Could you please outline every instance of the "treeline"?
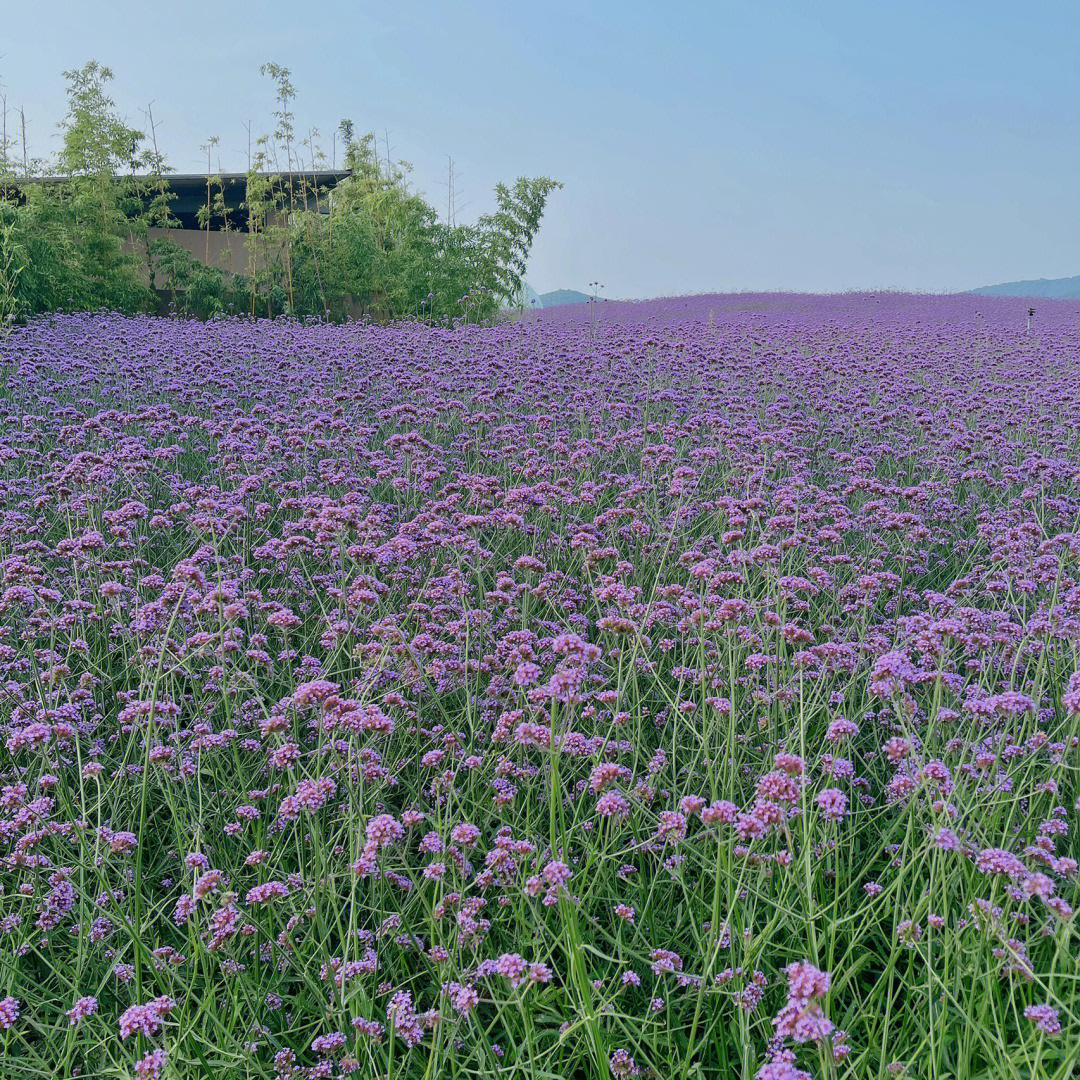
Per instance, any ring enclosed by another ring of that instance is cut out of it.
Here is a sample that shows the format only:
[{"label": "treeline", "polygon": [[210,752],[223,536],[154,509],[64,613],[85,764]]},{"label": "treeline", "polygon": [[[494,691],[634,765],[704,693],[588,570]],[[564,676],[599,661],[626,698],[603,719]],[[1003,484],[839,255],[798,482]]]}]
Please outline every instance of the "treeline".
[{"label": "treeline", "polygon": [[65,73],[69,109],[61,126],[62,146],[55,159],[30,159],[23,141],[7,138],[7,108],[0,156],[0,324],[56,310],[154,311],[167,294],[180,312],[203,318],[225,313],[339,320],[360,315],[383,321],[410,317],[439,322],[487,320],[518,299],[528,256],[550,192],[561,185],[548,178],[524,178],[495,188],[496,211],[466,225],[441,220],[433,206],[408,184],[408,165],[380,157],[373,134],[357,136],[350,120],[336,129],[347,177],[330,190],[311,175],[329,164],[315,131],[302,137],[295,131],[290,71],[272,63],[259,70],[274,82],[276,127],[253,144],[240,211],[230,215],[223,176],[210,168],[215,138],[207,143],[206,203],[198,210],[199,229],[216,229],[231,233],[230,241],[243,245],[245,269],[241,273],[196,257],[167,234],[178,226],[167,161],[158,144],[152,113],[147,109],[147,131],[122,122],[108,93],[111,70],[95,62]]}]

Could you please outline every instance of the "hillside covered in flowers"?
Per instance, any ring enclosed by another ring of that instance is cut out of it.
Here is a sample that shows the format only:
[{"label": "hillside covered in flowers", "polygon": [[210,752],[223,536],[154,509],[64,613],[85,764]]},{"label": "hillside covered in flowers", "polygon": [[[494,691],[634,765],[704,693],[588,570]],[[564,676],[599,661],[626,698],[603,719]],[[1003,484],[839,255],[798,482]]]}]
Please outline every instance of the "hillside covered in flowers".
[{"label": "hillside covered in flowers", "polygon": [[560,308],[491,327],[178,320],[98,315],[44,316],[0,339],[0,1067],[3,1077],[409,1078],[1016,1078],[1073,1076],[1080,1061],[1080,951],[1076,928],[1080,727],[1080,315],[1075,302],[1043,302],[1029,331],[1023,300],[866,294],[831,297],[744,295]]}]

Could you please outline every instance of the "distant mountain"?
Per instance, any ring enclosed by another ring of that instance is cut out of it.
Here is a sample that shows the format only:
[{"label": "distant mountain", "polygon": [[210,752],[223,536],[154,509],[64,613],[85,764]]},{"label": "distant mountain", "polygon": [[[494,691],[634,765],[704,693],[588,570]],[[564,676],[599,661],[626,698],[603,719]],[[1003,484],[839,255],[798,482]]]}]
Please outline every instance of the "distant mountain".
[{"label": "distant mountain", "polygon": [[574,290],[560,289],[540,295],[540,300],[544,308],[554,307],[568,304],[583,303],[591,300],[590,295]]},{"label": "distant mountain", "polygon": [[529,283],[524,278],[521,282],[518,294],[510,305],[512,307],[519,307],[525,310],[541,308],[545,306],[542,302],[540,297]]},{"label": "distant mountain", "polygon": [[1080,299],[1080,276],[1067,278],[1027,280],[982,287],[970,291],[975,294],[989,296],[1040,297],[1062,299]]}]

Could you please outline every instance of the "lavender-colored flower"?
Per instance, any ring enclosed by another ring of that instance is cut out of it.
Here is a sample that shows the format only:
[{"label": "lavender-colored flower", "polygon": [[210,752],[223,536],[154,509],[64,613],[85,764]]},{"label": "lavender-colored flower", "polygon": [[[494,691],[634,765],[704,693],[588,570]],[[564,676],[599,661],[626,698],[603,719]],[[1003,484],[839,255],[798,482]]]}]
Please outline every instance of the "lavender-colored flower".
[{"label": "lavender-colored flower", "polygon": [[19,1000],[12,996],[7,996],[0,1000],[0,1030],[8,1030],[13,1027],[19,1018],[20,1010],[20,1004]]},{"label": "lavender-colored flower", "polygon": [[1049,1035],[1058,1035],[1061,1031],[1061,1027],[1058,1010],[1046,1004],[1036,1004],[1025,1007],[1024,1014],[1026,1018],[1033,1022],[1040,1031]]},{"label": "lavender-colored flower", "polygon": [[[252,1003],[221,1058],[239,1069],[255,1055],[282,1080],[398,1070],[520,1064],[521,1010],[567,1074],[593,1069],[595,1052],[578,1038],[581,973],[556,971],[557,943],[577,934],[596,1012],[640,1018],[641,1039],[605,1048],[613,1076],[644,1076],[659,1029],[712,1031],[718,1061],[746,1058],[722,1012],[754,1022],[767,1004],[775,1023],[754,1067],[763,1080],[806,1080],[800,1061],[858,1069],[859,1051],[831,1016],[861,1015],[886,1071],[917,1068],[926,1001],[912,999],[912,1021],[883,1030],[860,993],[889,979],[879,933],[893,921],[903,968],[958,950],[990,959],[973,1003],[1000,979],[1065,995],[1059,943],[1074,915],[1078,674],[1067,653],[1080,634],[1076,304],[1045,302],[1037,333],[1018,338],[1014,302],[1002,297],[890,295],[707,297],[549,311],[488,326],[187,319],[58,313],[5,331],[0,347],[0,741],[9,757],[0,786],[5,994],[0,1020],[17,1055],[23,1029],[71,1032],[33,1044],[43,1074],[94,1062],[100,1040],[95,987],[140,1076],[169,1075],[170,993]],[[767,917],[773,900],[842,925],[859,975],[804,962],[805,926]],[[79,983],[67,1001],[40,992],[42,959],[79,954]],[[1062,1033],[1076,1005],[1067,998],[1027,1008],[1029,1042]],[[763,970],[787,972],[787,993],[774,1003]]]},{"label": "lavender-colored flower", "polygon": [[90,996],[83,996],[76,1000],[72,1008],[67,1011],[67,1015],[71,1026],[75,1026],[82,1020],[96,1013],[98,1009],[98,1001],[96,997]]}]

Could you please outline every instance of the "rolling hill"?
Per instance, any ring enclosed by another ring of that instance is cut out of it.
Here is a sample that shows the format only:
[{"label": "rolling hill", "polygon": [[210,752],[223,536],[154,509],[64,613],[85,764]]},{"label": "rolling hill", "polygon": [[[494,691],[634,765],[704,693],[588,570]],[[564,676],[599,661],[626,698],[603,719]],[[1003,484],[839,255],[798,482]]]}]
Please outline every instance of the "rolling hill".
[{"label": "rolling hill", "polygon": [[540,295],[540,299],[544,308],[554,307],[563,305],[588,302],[591,298],[589,295],[576,290],[560,289]]},{"label": "rolling hill", "polygon": [[1036,297],[1063,299],[1080,298],[1080,276],[1066,278],[1025,280],[977,288],[970,291],[976,295],[993,296]]}]

